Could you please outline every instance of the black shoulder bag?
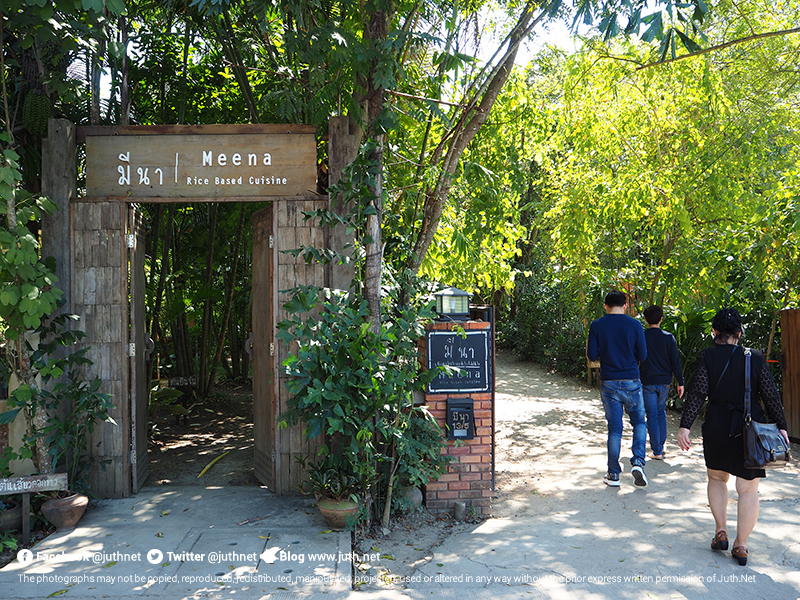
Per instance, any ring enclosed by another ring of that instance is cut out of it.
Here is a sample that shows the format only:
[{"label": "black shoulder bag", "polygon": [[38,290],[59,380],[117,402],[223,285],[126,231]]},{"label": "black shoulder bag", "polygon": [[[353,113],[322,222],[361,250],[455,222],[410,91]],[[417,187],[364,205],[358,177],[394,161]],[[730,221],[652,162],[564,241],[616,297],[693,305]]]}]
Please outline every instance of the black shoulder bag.
[{"label": "black shoulder bag", "polygon": [[751,415],[751,352],[749,348],[745,348],[745,378],[743,439],[744,443],[744,466],[749,469],[767,469],[784,467],[788,462],[790,458],[788,447],[776,424],[766,424],[753,421]]}]

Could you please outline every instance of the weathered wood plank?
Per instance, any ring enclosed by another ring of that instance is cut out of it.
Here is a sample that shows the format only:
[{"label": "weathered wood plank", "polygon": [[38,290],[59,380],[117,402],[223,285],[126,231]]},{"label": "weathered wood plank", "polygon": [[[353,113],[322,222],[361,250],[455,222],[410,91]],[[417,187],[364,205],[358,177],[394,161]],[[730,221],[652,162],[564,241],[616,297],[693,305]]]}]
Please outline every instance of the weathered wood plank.
[{"label": "weathered wood plank", "polygon": [[77,154],[75,126],[66,119],[49,119],[48,124],[48,136],[42,140],[42,194],[48,197],[59,207],[53,215],[44,215],[42,219],[42,256],[53,256],[57,258],[55,274],[58,279],[58,286],[63,292],[64,305],[58,312],[71,313],[71,254],[73,247],[70,237],[70,226],[71,204],[77,194]]},{"label": "weathered wood plank", "polygon": [[279,265],[296,264],[300,259],[295,257],[291,254],[283,252],[282,251],[294,249],[298,247],[296,239],[297,230],[295,228],[285,227],[279,227],[277,231],[278,247],[278,255],[277,259]]},{"label": "weathered wood plank", "polygon": [[174,198],[153,196],[138,196],[134,197],[110,195],[100,196],[82,197],[74,202],[86,204],[110,202],[144,204],[151,204],[155,203],[162,204],[199,203],[238,203],[242,202],[249,203],[272,201],[281,202],[289,199],[304,202],[315,201],[320,198],[327,198],[327,196],[298,194],[293,196],[234,196],[218,197],[206,196],[178,197]]},{"label": "weathered wood plank", "polygon": [[276,479],[277,456],[276,451],[275,403],[276,403],[274,383],[275,370],[274,359],[270,351],[275,324],[272,300],[274,292],[274,258],[275,248],[270,248],[270,237],[274,235],[274,204],[257,212],[253,215],[252,275],[251,293],[252,301],[252,326],[253,336],[252,359],[254,377],[253,382],[255,476],[277,494],[281,492]]},{"label": "weathered wood plank", "polygon": [[0,479],[0,496],[5,495],[24,493],[38,493],[42,492],[64,490],[68,489],[68,477],[66,473],[56,473],[58,474],[37,475],[31,476]]},{"label": "weathered wood plank", "polygon": [[783,399],[789,437],[800,438],[800,310],[793,309],[781,310],[781,337],[784,361],[783,380]]},{"label": "weathered wood plank", "polygon": [[312,125],[298,124],[214,124],[210,125],[182,125],[118,126],[80,126],[76,128],[76,142],[82,144],[86,142],[87,137],[96,136],[154,135],[171,135],[176,134],[185,135],[189,134],[198,135],[267,134],[275,135],[280,134],[316,134],[316,127]]},{"label": "weathered wood plank", "polygon": [[134,135],[126,136],[89,136],[86,141],[87,196],[150,197],[176,198],[245,196],[256,197],[310,195],[316,193],[316,142],[313,134],[242,134],[213,136],[173,134],[158,137]]}]

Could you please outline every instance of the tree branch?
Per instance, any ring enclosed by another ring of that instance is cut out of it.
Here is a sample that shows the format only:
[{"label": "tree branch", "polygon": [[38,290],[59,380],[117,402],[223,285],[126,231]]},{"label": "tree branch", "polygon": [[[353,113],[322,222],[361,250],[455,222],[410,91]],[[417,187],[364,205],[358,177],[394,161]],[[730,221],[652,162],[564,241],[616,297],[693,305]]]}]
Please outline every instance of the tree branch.
[{"label": "tree branch", "polygon": [[800,27],[792,29],[768,32],[752,35],[727,42],[692,53],[660,62],[649,63],[639,67],[635,70],[639,70],[655,66],[658,66],[675,62],[688,58],[716,51],[738,44],[766,38],[800,33]]}]

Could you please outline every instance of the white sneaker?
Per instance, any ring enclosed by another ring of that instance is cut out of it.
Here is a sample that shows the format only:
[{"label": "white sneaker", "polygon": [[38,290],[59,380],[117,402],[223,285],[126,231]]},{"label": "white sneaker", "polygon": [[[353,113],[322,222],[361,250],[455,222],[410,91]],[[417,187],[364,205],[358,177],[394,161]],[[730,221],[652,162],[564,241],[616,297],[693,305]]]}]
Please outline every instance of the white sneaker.
[{"label": "white sneaker", "polygon": [[639,466],[632,466],[631,473],[634,479],[635,486],[645,487],[649,484],[643,469]]}]

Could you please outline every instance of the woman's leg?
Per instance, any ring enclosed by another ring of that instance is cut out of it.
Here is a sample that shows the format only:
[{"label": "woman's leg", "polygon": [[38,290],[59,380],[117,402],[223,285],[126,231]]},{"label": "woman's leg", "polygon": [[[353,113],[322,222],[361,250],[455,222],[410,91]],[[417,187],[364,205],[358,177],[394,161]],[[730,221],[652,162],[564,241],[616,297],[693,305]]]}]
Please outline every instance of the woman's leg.
[{"label": "woman's leg", "polygon": [[758,495],[759,477],[749,481],[738,477],[736,480],[736,487],[738,495],[737,526],[736,538],[733,543],[734,548],[741,546],[747,547],[747,542],[749,535],[753,530],[757,521],[759,510],[759,500]]},{"label": "woman's leg", "polygon": [[726,529],[728,493],[727,483],[729,478],[729,474],[723,471],[707,468],[708,480],[707,492],[709,504],[715,521],[715,533]]}]

